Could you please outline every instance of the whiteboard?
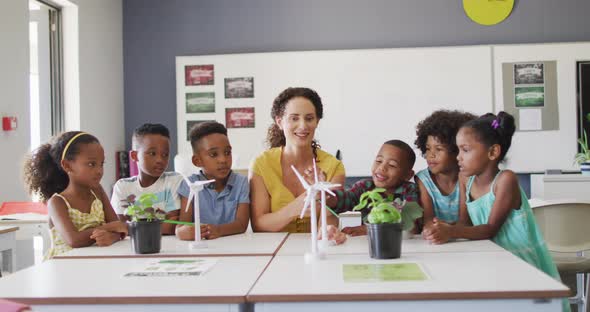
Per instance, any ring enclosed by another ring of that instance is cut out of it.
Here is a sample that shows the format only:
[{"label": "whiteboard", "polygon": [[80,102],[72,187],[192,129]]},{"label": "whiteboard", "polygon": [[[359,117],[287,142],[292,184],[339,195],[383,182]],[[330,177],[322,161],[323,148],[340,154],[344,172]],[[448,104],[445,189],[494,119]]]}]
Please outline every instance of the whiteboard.
[{"label": "whiteboard", "polygon": [[[322,51],[241,54],[198,56],[181,56],[176,58],[178,141],[179,154],[191,154],[190,142],[186,140],[187,120],[215,120],[225,124],[225,107],[255,107],[255,128],[228,129],[228,135],[234,151],[234,168],[247,168],[254,157],[266,149],[265,139],[268,126],[272,123],[270,111],[274,98],[287,87],[309,87],[317,91],[324,103],[324,116],[315,135],[324,150],[332,154],[341,149],[347,176],[370,176],[370,167],[381,144],[389,139],[401,139],[414,147],[416,124],[435,110],[444,108],[467,110],[476,114],[492,111],[492,58],[490,46]],[[224,93],[224,78],[254,77],[254,98],[226,99]],[[190,92],[215,92],[215,113],[186,113],[185,94]],[[185,86],[184,67],[188,65],[203,65],[214,64],[214,85]],[[427,166],[417,149],[417,162],[414,168],[417,171]]]}]

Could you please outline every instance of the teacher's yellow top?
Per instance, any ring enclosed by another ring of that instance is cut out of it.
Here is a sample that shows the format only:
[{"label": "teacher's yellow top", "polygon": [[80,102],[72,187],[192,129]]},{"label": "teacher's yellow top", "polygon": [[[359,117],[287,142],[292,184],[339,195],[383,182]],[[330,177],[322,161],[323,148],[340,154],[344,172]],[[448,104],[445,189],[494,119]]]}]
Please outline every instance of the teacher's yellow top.
[{"label": "teacher's yellow top", "polygon": [[[277,212],[296,198],[291,192],[283,183],[283,176],[281,164],[282,147],[275,147],[264,152],[256,158],[251,167],[252,172],[261,177],[271,198],[271,212]],[[336,176],[345,175],[345,170],[342,162],[337,159],[333,156],[319,149],[317,151],[317,160],[316,164],[326,175],[326,180],[330,181]],[[297,219],[288,224],[282,231],[294,233],[310,232],[310,217],[302,219]]]}]

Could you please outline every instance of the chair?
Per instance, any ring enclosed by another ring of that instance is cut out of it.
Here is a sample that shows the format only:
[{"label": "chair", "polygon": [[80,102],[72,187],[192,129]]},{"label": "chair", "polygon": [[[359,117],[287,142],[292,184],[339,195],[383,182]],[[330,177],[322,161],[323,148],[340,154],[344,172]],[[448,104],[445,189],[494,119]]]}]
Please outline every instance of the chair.
[{"label": "chair", "polygon": [[576,273],[576,295],[569,298],[570,304],[577,304],[579,312],[586,312],[588,301],[588,289],[590,286],[590,202],[584,202],[565,200],[552,200],[548,201],[540,202],[532,207],[533,212],[540,230],[542,232],[548,248],[551,253],[559,271],[566,273]]}]

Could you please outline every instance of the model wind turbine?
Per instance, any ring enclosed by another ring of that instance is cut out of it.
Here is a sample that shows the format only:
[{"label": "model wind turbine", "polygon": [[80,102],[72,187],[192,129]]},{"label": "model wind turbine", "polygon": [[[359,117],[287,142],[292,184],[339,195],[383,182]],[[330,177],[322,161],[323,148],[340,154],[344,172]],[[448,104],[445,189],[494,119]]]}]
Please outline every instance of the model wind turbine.
[{"label": "model wind turbine", "polygon": [[[315,184],[309,185],[292,164],[291,167],[302,185],[306,189],[307,195],[299,218],[303,218],[307,209],[310,208],[311,220],[311,234],[312,246],[310,255],[306,254],[306,259],[312,259],[323,258],[325,255],[325,250],[329,243],[327,232],[327,214],[326,197],[325,193],[327,192],[334,196],[336,195],[329,189],[340,186],[340,184],[335,184],[318,180],[316,165],[314,158],[313,165]],[[321,250],[318,250],[317,235],[316,201],[315,198],[319,191],[321,194],[321,233],[322,235]]]},{"label": "model wind turbine", "polygon": [[201,236],[200,224],[200,220],[199,193],[203,189],[205,185],[215,181],[216,180],[210,180],[202,181],[198,180],[194,182],[189,182],[191,181],[185,177],[185,181],[189,187],[190,191],[186,208],[187,213],[192,199],[194,203],[194,210],[193,214],[194,216],[195,234],[194,243],[190,244],[191,248],[206,248],[207,246],[206,242],[202,241]]}]

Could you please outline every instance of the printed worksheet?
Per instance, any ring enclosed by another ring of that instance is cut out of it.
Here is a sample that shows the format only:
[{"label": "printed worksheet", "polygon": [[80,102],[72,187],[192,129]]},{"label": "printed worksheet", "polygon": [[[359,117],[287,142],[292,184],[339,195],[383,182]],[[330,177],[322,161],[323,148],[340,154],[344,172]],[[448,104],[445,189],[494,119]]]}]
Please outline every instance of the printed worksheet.
[{"label": "printed worksheet", "polygon": [[404,281],[423,281],[428,279],[428,277],[422,268],[418,263],[391,263],[389,264],[343,264],[343,278],[345,282],[381,282]]},{"label": "printed worksheet", "polygon": [[181,276],[200,276],[204,274],[212,268],[217,263],[217,259],[208,258],[204,259],[150,259],[144,267],[127,273],[123,276],[130,277],[168,277],[172,276],[176,277]]}]

